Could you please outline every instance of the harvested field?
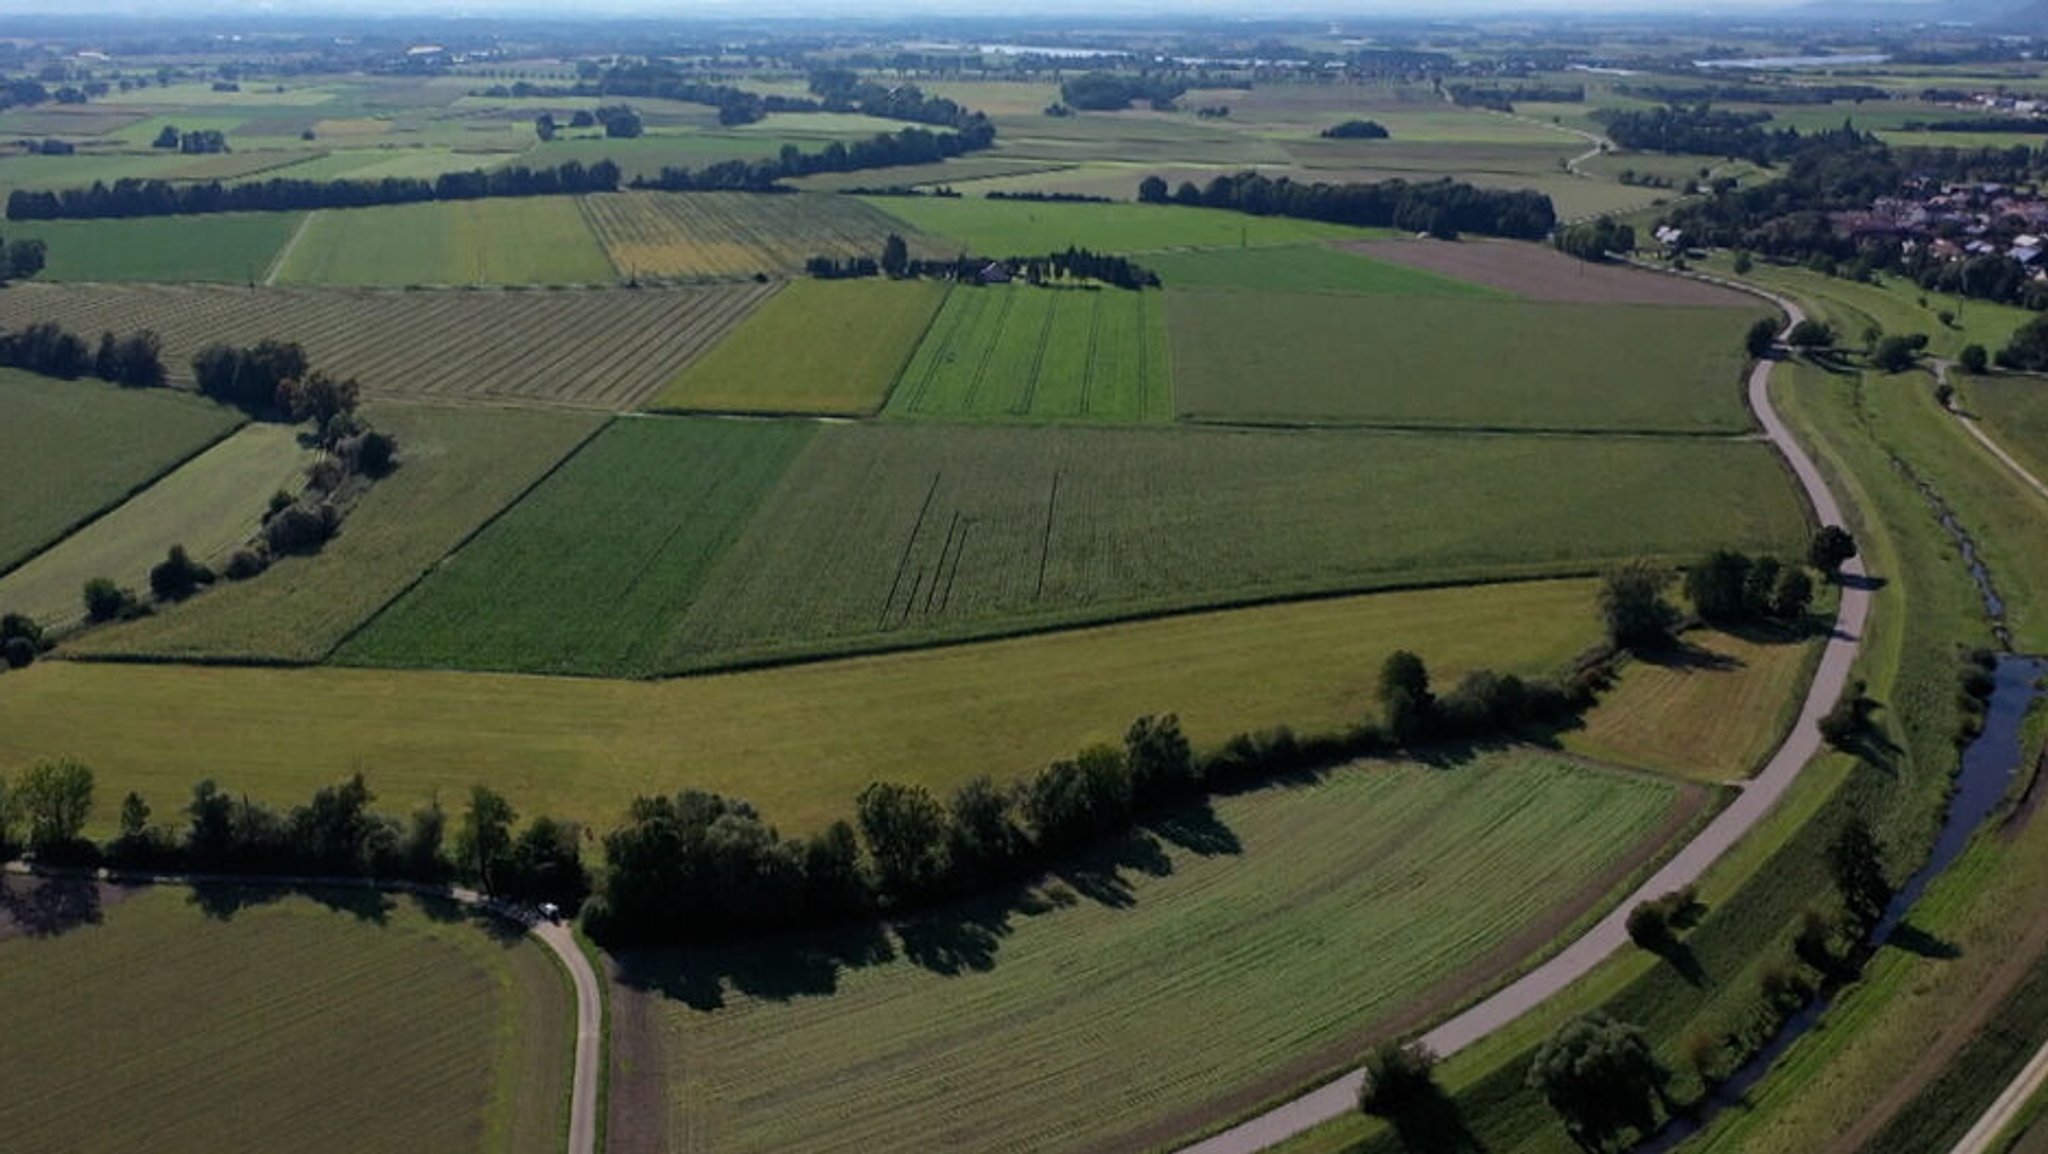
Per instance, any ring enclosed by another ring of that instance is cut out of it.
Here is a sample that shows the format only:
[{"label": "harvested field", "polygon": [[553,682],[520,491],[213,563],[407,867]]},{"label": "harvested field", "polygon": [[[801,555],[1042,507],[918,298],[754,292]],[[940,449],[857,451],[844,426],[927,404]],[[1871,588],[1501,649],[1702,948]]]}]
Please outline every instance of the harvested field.
[{"label": "harvested field", "polygon": [[1164,339],[1162,294],[1148,291],[1051,289],[1025,285],[955,289],[903,373],[887,410],[892,416],[1037,420],[1164,421],[1172,418],[1172,387]]},{"label": "harvested field", "polygon": [[[581,205],[622,278],[729,279],[798,272],[811,256],[878,257],[888,234],[905,232],[903,223],[855,198],[825,195],[728,192],[629,192],[581,198]],[[905,237],[921,255],[931,248],[913,233]]]},{"label": "harvested field", "polygon": [[1477,239],[1454,242],[1413,240],[1363,243],[1356,250],[1377,259],[1497,288],[1534,300],[1600,304],[1670,305],[1725,308],[1755,308],[1757,302],[1742,294],[1674,276],[1665,276],[1626,267],[1582,261],[1540,244]]},{"label": "harvested field", "polygon": [[94,380],[64,381],[9,369],[0,371],[0,494],[0,574],[67,533],[77,524],[118,503],[236,427],[243,419],[238,412],[192,396],[157,390],[128,390]]},{"label": "harvested field", "polygon": [[439,564],[423,582],[344,645],[336,655],[343,663],[623,675],[655,673],[676,625],[716,561],[815,430],[813,424],[654,418],[617,421],[475,540]]},{"label": "harvested field", "polygon": [[309,896],[233,887],[147,887],[115,892],[84,883],[8,880],[0,904],[29,912],[40,932],[11,937],[0,929],[0,993],[8,1007],[8,1028],[0,1033],[0,1064],[14,1089],[0,1101],[0,1126],[16,1154],[143,1149],[170,1152],[275,1149],[286,1134],[290,1149],[308,1154],[354,1154],[368,1149],[558,1153],[563,1143],[574,1012],[567,981],[545,948],[445,904],[358,891],[316,891]]},{"label": "harvested field", "polygon": [[1202,421],[1377,424],[1394,426],[1625,432],[1733,433],[1752,427],[1742,394],[1743,332],[1764,310],[1580,304],[1480,298],[1169,292],[1168,311],[1179,413]]},{"label": "harvested field", "polygon": [[1719,546],[1785,553],[1799,548],[1807,529],[1796,493],[1767,445],[1687,438],[1514,438],[1371,433],[885,423],[822,428],[706,583],[662,664],[671,669],[939,641],[1262,599],[1446,581],[1588,572],[1629,555],[1685,557]]},{"label": "harvested field", "polygon": [[608,284],[615,280],[611,266],[571,197],[529,197],[434,202],[315,212],[282,260],[275,278],[281,283],[357,286],[577,284]]},{"label": "harvested field", "polygon": [[870,415],[880,409],[948,294],[944,285],[931,281],[824,281],[807,279],[792,282],[708,354],[686,369],[648,404],[650,408],[689,411]]},{"label": "harvested field", "polygon": [[[944,795],[977,773],[1009,781],[1097,741],[1118,741],[1135,716],[1174,710],[1197,747],[1214,747],[1233,733],[1285,722],[1309,733],[1337,730],[1372,712],[1380,663],[1396,647],[1420,653],[1445,684],[1480,666],[1529,677],[1550,675],[1597,638],[1593,581],[1567,580],[1396,592],[1188,615],[975,644],[684,679],[637,681],[334,668],[262,669],[48,661],[8,675],[0,701],[0,765],[18,765],[61,749],[93,764],[103,798],[139,790],[164,812],[205,775],[274,805],[298,804],[316,787],[361,768],[396,809],[435,792],[455,799],[477,781],[491,782],[523,813],[546,812],[604,830],[638,794],[697,787],[749,799],[786,831],[807,833],[850,814],[857,792],[872,780],[914,781]],[[299,580],[304,595],[348,592],[339,580]],[[97,833],[112,833],[118,808],[104,805],[93,814]]]},{"label": "harvested field", "polygon": [[0,293],[0,326],[12,327],[46,319],[87,333],[153,328],[164,338],[166,364],[180,374],[198,350],[212,342],[251,344],[268,337],[303,343],[313,363],[340,377],[356,377],[371,396],[528,402],[614,410],[634,408],[715,343],[771,292],[772,286],[747,284],[689,289],[537,292],[409,291],[21,285]]},{"label": "harvested field", "polygon": [[599,427],[600,418],[593,414],[536,409],[379,402],[365,407],[369,420],[399,440],[398,468],[372,486],[353,508],[339,535],[314,556],[282,558],[255,580],[225,585],[143,620],[95,629],[67,644],[71,653],[181,659],[218,659],[309,662],[323,659],[349,634],[413,584],[467,536],[510,503]]},{"label": "harvested field", "polygon": [[82,587],[91,579],[104,576],[147,595],[147,573],[175,545],[184,545],[194,560],[214,566],[256,534],[270,496],[280,490],[297,493],[304,485],[304,471],[317,455],[299,444],[295,427],[250,423],[74,534],[0,578],[0,607],[27,614],[46,625],[67,624],[83,618]]},{"label": "harvested field", "polygon": [[1371,1039],[1396,1035],[1498,981],[1594,908],[1697,809],[1700,792],[1533,754],[1502,754],[1447,770],[1373,761],[1337,769],[1311,784],[1269,788],[1164,817],[1147,831],[1061,870],[1031,891],[936,914],[887,931],[808,937],[760,946],[625,955],[615,995],[615,1037],[657,1036],[666,1060],[653,1068],[613,1069],[613,1095],[633,1096],[644,1078],[667,1108],[669,1143],[649,1142],[630,1150],[866,1151],[913,1132],[928,1149],[1126,1151],[1161,1148],[1355,1058]]}]

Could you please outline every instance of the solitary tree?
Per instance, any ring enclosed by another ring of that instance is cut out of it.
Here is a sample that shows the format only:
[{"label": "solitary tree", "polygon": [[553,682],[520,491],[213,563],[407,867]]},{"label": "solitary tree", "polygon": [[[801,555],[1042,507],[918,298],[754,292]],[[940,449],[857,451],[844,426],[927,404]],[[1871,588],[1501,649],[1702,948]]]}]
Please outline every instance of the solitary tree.
[{"label": "solitary tree", "polygon": [[1368,1115],[1391,1119],[1397,1118],[1433,1101],[1439,1092],[1433,1078],[1436,1055],[1420,1042],[1403,1043],[1390,1040],[1378,1044],[1367,1054],[1364,1064],[1365,1077],[1359,1092],[1359,1108]]},{"label": "solitary tree", "polygon": [[1398,743],[1407,744],[1426,736],[1435,719],[1437,703],[1431,691],[1428,671],[1422,659],[1411,651],[1397,650],[1389,655],[1382,664],[1378,693],[1388,734]]},{"label": "solitary tree", "polygon": [[1770,611],[1773,616],[1782,620],[1796,622],[1803,618],[1811,607],[1814,594],[1813,582],[1803,567],[1788,566],[1780,574],[1771,596]]},{"label": "solitary tree", "polygon": [[1818,530],[1810,542],[1808,560],[1813,567],[1832,579],[1837,578],[1843,564],[1857,555],[1857,546],[1850,533],[1839,525],[1827,525]]},{"label": "solitary tree", "polygon": [[1754,562],[1747,555],[1727,550],[1717,550],[1687,569],[1684,582],[1685,593],[1700,616],[1707,621],[1719,625],[1735,624],[1744,620],[1750,607],[1749,578]]},{"label": "solitary tree", "polygon": [[1810,319],[1804,319],[1790,329],[1787,339],[1789,344],[1795,348],[1807,350],[1830,347],[1836,343],[1836,335],[1831,327],[1824,323]]},{"label": "solitary tree", "polygon": [[24,772],[14,788],[14,803],[21,816],[28,846],[43,852],[75,842],[81,833],[92,806],[93,774],[87,766],[70,758],[38,761]]},{"label": "solitary tree", "polygon": [[121,838],[130,840],[139,839],[147,830],[148,822],[151,815],[151,809],[139,793],[131,791],[123,798],[120,821]]},{"label": "solitary tree", "polygon": [[1964,371],[1973,375],[1980,375],[1986,372],[1989,362],[1989,356],[1983,345],[1973,343],[1965,346],[1959,353],[1959,362]]},{"label": "solitary tree", "polygon": [[891,279],[900,279],[908,272],[909,256],[906,241],[898,234],[891,232],[886,236],[880,262],[883,273]]},{"label": "solitary tree", "polygon": [[1527,1085],[1541,1094],[1562,1119],[1575,1141],[1589,1150],[1607,1150],[1629,1130],[1647,1135],[1653,1128],[1669,1074],[1655,1057],[1641,1028],[1595,1013],[1572,1022],[1541,1046],[1527,1076]]},{"label": "solitary tree", "polygon": [[120,616],[133,600],[132,595],[115,584],[111,579],[100,577],[88,580],[83,587],[83,599],[88,619],[94,622],[108,621]]},{"label": "solitary tree", "polygon": [[1161,204],[1168,202],[1168,186],[1166,181],[1157,175],[1147,175],[1138,186],[1138,200],[1143,203]]},{"label": "solitary tree", "polygon": [[1604,578],[1598,597],[1598,608],[1609,640],[1618,647],[1634,650],[1653,648],[1669,641],[1677,616],[1676,610],[1665,600],[1664,593],[1670,582],[1670,573],[1645,560],[1635,559],[1609,571]]},{"label": "solitary tree", "polygon": [[1828,861],[1830,873],[1847,913],[1864,927],[1875,926],[1894,894],[1885,873],[1882,852],[1869,826],[1860,815],[1851,817],[1828,846]]},{"label": "solitary tree", "polygon": [[1768,318],[1760,318],[1751,325],[1745,337],[1745,345],[1750,357],[1761,359],[1768,356],[1774,347],[1779,327],[1775,320]]},{"label": "solitary tree", "polygon": [[511,829],[516,819],[516,811],[502,796],[485,786],[477,785],[472,788],[470,801],[458,833],[456,854],[464,869],[473,871],[487,892],[494,892],[495,866],[504,857],[511,843]]}]

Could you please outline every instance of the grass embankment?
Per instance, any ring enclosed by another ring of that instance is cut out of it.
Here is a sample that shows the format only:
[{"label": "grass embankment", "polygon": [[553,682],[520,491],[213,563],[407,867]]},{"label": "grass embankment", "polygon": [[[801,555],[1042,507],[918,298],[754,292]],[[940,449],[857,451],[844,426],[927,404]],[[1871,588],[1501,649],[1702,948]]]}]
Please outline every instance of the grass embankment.
[{"label": "grass embankment", "polygon": [[615,279],[613,268],[574,199],[567,196],[433,202],[315,212],[277,270],[278,283],[372,286],[609,283]]},{"label": "grass embankment", "polygon": [[1684,816],[1673,784],[1593,770],[1539,754],[1504,754],[1446,769],[1370,762],[1337,769],[1313,784],[1273,786],[1170,818],[1098,859],[1072,863],[1021,900],[948,911],[913,925],[753,947],[623,958],[629,991],[621,1014],[650,1016],[668,1049],[664,1070],[621,1073],[620,1079],[661,1077],[671,1133],[719,1150],[866,1150],[913,1132],[923,1144],[951,1150],[1135,1148],[1166,1139],[1343,1055],[1367,1038],[1491,983],[1610,890],[1644,840]]},{"label": "grass embankment", "polygon": [[[46,662],[9,675],[0,700],[0,767],[18,767],[38,757],[72,753],[94,766],[105,799],[136,788],[166,813],[207,775],[266,803],[298,804],[314,789],[361,768],[395,811],[489,781],[525,813],[548,812],[607,829],[636,794],[700,787],[750,799],[786,831],[806,832],[849,814],[857,792],[874,779],[918,782],[943,793],[979,773],[1015,779],[1093,742],[1118,740],[1137,715],[1177,711],[1194,742],[1213,746],[1236,732],[1285,722],[1307,732],[1340,729],[1371,713],[1380,662],[1396,647],[1423,654],[1445,684],[1481,666],[1535,677],[1552,673],[1597,638],[1593,581],[1558,581],[1381,594],[1177,617],[981,644],[657,683],[423,672],[201,668]],[[115,810],[96,813],[96,834],[112,833]],[[305,583],[308,595],[332,578],[325,571]]]},{"label": "grass embankment", "polygon": [[[1779,372],[1772,395],[1794,429],[1813,431],[1807,438],[1845,504],[1872,573],[1884,579],[1856,671],[1883,707],[1877,719],[1885,740],[1876,765],[1833,753],[1808,768],[1776,810],[1706,876],[1700,891],[1709,913],[1685,939],[1698,982],[1667,962],[1633,949],[1611,959],[1578,985],[1439,1068],[1439,1078],[1453,1093],[1466,1122],[1489,1151],[1561,1154],[1575,1150],[1553,1112],[1522,1084],[1536,1045],[1570,1018],[1596,1008],[1646,1027],[1663,1060],[1678,1073],[1672,1089],[1682,1101],[1699,1093],[1699,1078],[1687,1059],[1687,1039],[1747,1031],[1758,1018],[1758,975],[1790,960],[1790,944],[1805,910],[1830,891],[1824,848],[1835,827],[1851,813],[1863,813],[1889,848],[1893,873],[1902,877],[1931,844],[1955,764],[1957,644],[1981,644],[1989,639],[1974,589],[1919,493],[1892,470],[1887,452],[1872,439],[1854,392],[1814,373]],[[1288,1154],[1329,1151],[1388,1154],[1400,1148],[1390,1131],[1357,1115],[1311,1132],[1284,1147]],[[1809,1077],[1771,1078],[1754,1098],[1820,1096]],[[1834,1097],[1851,1112],[1870,1098],[1853,1092]],[[1730,1114],[1736,1122],[1770,1117],[1761,1109]],[[1826,1045],[1838,1034],[1833,1028],[1812,1035]]]},{"label": "grass embankment", "polygon": [[948,295],[944,285],[929,281],[834,281],[800,280],[783,288],[735,331],[666,386],[647,406],[657,410],[870,415],[879,410]]},{"label": "grass embankment", "polygon": [[0,494],[0,572],[6,571],[84,521],[122,501],[236,427],[244,419],[234,410],[181,393],[127,390],[99,381],[64,381],[12,370],[0,370]]},{"label": "grass embankment", "polygon": [[[310,1153],[379,1149],[553,1152],[562,1149],[575,1014],[566,976],[543,948],[445,905],[350,890],[312,898],[238,889],[165,888],[88,901],[98,920],[48,936],[0,936],[0,992],[9,1008],[0,1053],[12,1089],[0,1103],[8,1149],[26,1154],[93,1149],[188,1151],[271,1148],[287,1134],[291,1148]],[[10,878],[9,894],[26,894],[28,882]],[[5,914],[35,901],[11,895]]]},{"label": "grass embankment", "polygon": [[145,620],[94,630],[66,646],[69,651],[85,654],[207,660],[316,661],[324,658],[349,634],[413,584],[454,547],[520,495],[601,424],[596,417],[571,413],[512,409],[450,408],[384,401],[365,407],[371,422],[399,439],[399,466],[375,483],[351,510],[343,532],[314,556],[282,558],[257,579],[223,585]]},{"label": "grass embankment", "polygon": [[725,550],[816,430],[810,423],[652,420],[616,421],[508,513],[439,565],[421,584],[343,645],[336,655],[344,663],[624,675],[658,673],[673,628]]},{"label": "grass embankment", "polygon": [[1003,287],[963,288],[952,293],[902,373],[887,410],[891,416],[1024,420],[1167,421],[1173,416],[1173,389],[1166,348],[1161,294],[1151,291],[1046,289],[1022,284]]},{"label": "grass embankment", "polygon": [[299,443],[299,429],[275,424],[249,424],[187,462],[114,509],[0,579],[0,603],[50,626],[84,619],[83,585],[102,576],[147,595],[149,570],[174,546],[183,545],[194,561],[215,567],[257,535],[270,497],[280,491],[296,494],[305,487],[305,468],[317,459],[317,451]]},{"label": "grass embankment", "polygon": [[[1966,344],[1977,343],[1994,352],[2005,344],[2015,330],[2036,315],[2024,309],[1924,290],[1908,279],[1881,274],[1873,284],[1832,277],[1803,268],[1779,266],[1757,261],[1744,279],[1802,302],[1810,316],[1831,325],[1844,346],[1861,347],[1864,330],[1873,325],[1887,334],[1927,334],[1930,354],[1953,359]],[[1723,276],[1735,276],[1729,257],[1699,262],[1697,268]],[[1938,314],[1952,313],[1952,324],[1943,325]]]},{"label": "grass embankment", "polygon": [[1423,296],[1357,298],[1336,295],[1169,293],[1168,328],[1177,368],[1177,407],[1182,416],[1215,421],[1314,422],[1604,431],[1737,432],[1751,427],[1741,399],[1742,332],[1758,314],[1745,309],[1700,309]]}]

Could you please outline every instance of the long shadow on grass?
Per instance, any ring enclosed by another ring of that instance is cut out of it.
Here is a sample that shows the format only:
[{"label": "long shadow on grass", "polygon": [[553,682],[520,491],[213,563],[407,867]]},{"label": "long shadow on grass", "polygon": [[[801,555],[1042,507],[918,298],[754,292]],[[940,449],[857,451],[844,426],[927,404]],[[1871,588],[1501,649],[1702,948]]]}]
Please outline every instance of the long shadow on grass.
[{"label": "long shadow on grass", "polygon": [[1169,876],[1175,868],[1168,846],[1202,857],[1241,854],[1241,840],[1206,801],[1162,811],[1131,834],[1062,861],[1037,878],[982,896],[950,903],[912,917],[742,943],[626,952],[616,956],[618,979],[627,986],[660,994],[700,1011],[719,1010],[733,994],[756,1000],[784,1001],[835,994],[846,972],[903,961],[937,975],[954,976],[990,971],[999,964],[1003,945],[1023,920],[1089,901],[1113,909],[1129,909],[1139,903],[1138,878]]},{"label": "long shadow on grass", "polygon": [[366,887],[266,886],[224,881],[200,881],[192,884],[190,900],[206,917],[226,922],[246,909],[272,904],[293,897],[305,898],[335,911],[351,914],[359,920],[380,926],[386,924],[397,902],[392,895]]}]

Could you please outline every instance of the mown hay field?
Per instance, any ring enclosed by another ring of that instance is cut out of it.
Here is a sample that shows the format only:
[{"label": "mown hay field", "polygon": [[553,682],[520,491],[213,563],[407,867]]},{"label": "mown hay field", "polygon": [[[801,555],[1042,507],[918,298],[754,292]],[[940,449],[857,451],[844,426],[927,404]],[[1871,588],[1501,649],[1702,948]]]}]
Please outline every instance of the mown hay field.
[{"label": "mown hay field", "polygon": [[1489,297],[1503,295],[1481,285],[1370,258],[1350,250],[1328,245],[1292,245],[1255,248],[1161,253],[1147,256],[1145,265],[1158,273],[1165,286],[1174,290],[1229,290],[1292,293],[1313,292],[1471,297]]},{"label": "mown hay field", "polygon": [[1803,543],[1807,517],[1785,473],[1766,445],[1692,439],[1508,438],[1343,432],[891,425],[821,428],[711,575],[659,664],[671,669],[928,642],[1263,599],[1452,581],[1587,572],[1634,555],[1685,558],[1718,546],[1791,553]]},{"label": "mown hay field", "polygon": [[869,415],[879,410],[948,294],[943,284],[927,281],[836,281],[798,280],[786,286],[701,359],[689,366],[648,403],[658,410]]},{"label": "mown hay field", "polygon": [[306,219],[303,213],[273,212],[81,221],[8,221],[3,229],[8,239],[43,239],[48,245],[48,266],[39,276],[44,281],[94,282],[109,281],[208,282],[258,285],[266,279],[279,252]]},{"label": "mown hay field", "polygon": [[962,198],[868,198],[868,202],[927,236],[953,241],[972,252],[993,257],[1043,254],[1075,247],[1110,253],[1131,253],[1180,248],[1230,248],[1257,245],[1292,244],[1334,239],[1366,239],[1384,232],[1281,217],[1258,217],[1216,209],[1124,203],[1060,203]]},{"label": "mown hay field", "polygon": [[1742,397],[1743,332],[1761,311],[1398,296],[1362,298],[1317,294],[1168,293],[1168,328],[1176,366],[1179,413],[1200,420],[1603,431],[1740,432],[1751,426]]},{"label": "mown hay field", "polygon": [[[855,198],[816,194],[773,194],[734,192],[627,192],[583,197],[582,207],[620,276],[627,278],[726,279],[799,272],[808,258],[821,255],[837,258],[879,257],[888,234],[909,232],[901,222]],[[918,250],[929,251],[933,247],[912,232],[906,238]]]},{"label": "mown hay field", "polygon": [[[696,787],[750,799],[784,830],[806,833],[850,814],[857,792],[875,779],[921,783],[944,795],[978,773],[1009,781],[1097,741],[1118,741],[1136,716],[1176,711],[1197,746],[1216,746],[1236,732],[1287,723],[1309,733],[1335,730],[1374,714],[1378,667],[1398,647],[1420,653],[1445,685],[1481,666],[1534,677],[1551,674],[1598,637],[1590,579],[1383,593],[1171,617],[974,644],[658,682],[418,671],[198,667],[47,661],[8,675],[0,701],[0,768],[65,751],[94,766],[103,798],[138,789],[161,813],[176,808],[201,776],[276,805],[301,803],[313,789],[362,768],[390,808],[401,811],[436,793],[446,800],[488,781],[524,813],[547,812],[602,830],[617,821],[635,795]],[[118,810],[106,805],[93,816],[97,833],[112,834]]]},{"label": "mown hay field", "polygon": [[1592,769],[1540,754],[1503,754],[1448,768],[1367,762],[1336,769],[1314,783],[1273,787],[1175,815],[1009,902],[956,909],[886,931],[624,958],[614,1037],[653,1032],[666,1049],[662,1070],[614,1070],[613,1097],[667,1104],[667,1149],[867,1151],[910,1132],[934,1150],[1134,1150],[1168,1146],[1303,1081],[1354,1062],[1370,1039],[1400,1034],[1499,980],[1608,896],[1696,808],[1700,795],[1669,783]]},{"label": "mown hay field", "polygon": [[18,286],[0,293],[0,326],[13,327],[48,319],[80,332],[155,330],[164,340],[166,365],[175,376],[188,374],[191,356],[212,342],[250,344],[269,338],[300,342],[313,364],[339,377],[355,377],[371,395],[427,399],[502,400],[616,410],[633,408],[721,338],[774,289],[770,285],[748,285],[636,291],[495,292],[213,288],[200,286]]},{"label": "mown hay field", "polygon": [[418,587],[370,623],[336,653],[344,663],[624,675],[658,673],[675,625],[714,565],[815,430],[809,423],[652,419],[617,420],[519,504],[435,569]]},{"label": "mown hay field", "polygon": [[0,572],[5,572],[85,520],[112,506],[233,430],[244,419],[233,410],[182,393],[125,390],[96,380],[65,381],[11,370],[0,370],[0,494]]},{"label": "mown hay field", "polygon": [[545,949],[445,904],[352,891],[303,896],[228,887],[99,889],[77,882],[53,883],[92,920],[54,932],[36,912],[62,903],[36,899],[24,879],[8,879],[0,913],[0,994],[9,1006],[0,1059],[14,1089],[0,1103],[8,1150],[25,1154],[134,1149],[190,1153],[276,1147],[284,1134],[291,1149],[316,1154],[388,1149],[529,1153],[560,1151],[565,1131],[575,1012],[565,975]]},{"label": "mown hay field", "polygon": [[1108,421],[1170,420],[1174,415],[1160,294],[1148,291],[1057,289],[1011,285],[955,289],[907,366],[889,402],[890,415],[1036,420],[1065,419]]},{"label": "mown hay field", "polygon": [[278,282],[354,286],[561,284],[607,284],[615,279],[612,267],[572,197],[525,197],[441,202],[317,211],[290,245],[277,271]]},{"label": "mown hay field", "polygon": [[591,414],[532,409],[378,402],[365,407],[367,418],[399,440],[398,467],[371,487],[352,508],[340,534],[314,556],[281,558],[256,580],[221,585],[181,605],[164,607],[152,618],[95,629],[66,644],[72,653],[180,659],[221,659],[308,662],[325,658],[344,638],[409,587],[459,543],[502,510],[598,428],[601,418]]},{"label": "mown hay field", "polygon": [[249,424],[185,463],[112,510],[0,578],[0,610],[25,613],[45,625],[69,624],[84,617],[82,590],[87,581],[103,576],[148,596],[147,573],[175,545],[183,545],[195,562],[216,566],[256,534],[271,495],[279,491],[296,493],[304,487],[306,469],[318,455],[298,442],[298,429],[274,424]]}]

